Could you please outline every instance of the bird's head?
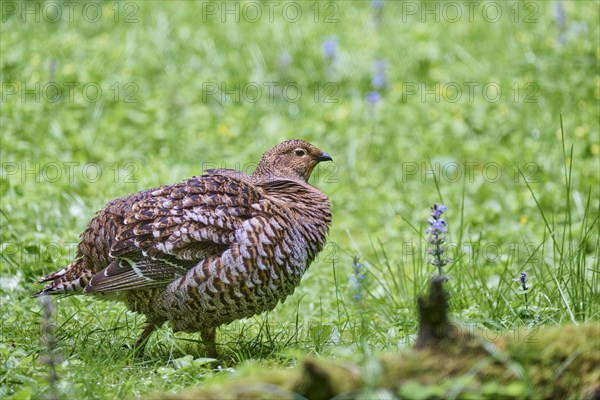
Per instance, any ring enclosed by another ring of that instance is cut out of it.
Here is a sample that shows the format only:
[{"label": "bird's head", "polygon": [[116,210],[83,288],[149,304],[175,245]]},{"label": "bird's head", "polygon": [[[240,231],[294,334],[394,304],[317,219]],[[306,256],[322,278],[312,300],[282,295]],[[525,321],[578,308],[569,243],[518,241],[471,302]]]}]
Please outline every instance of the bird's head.
[{"label": "bird's head", "polygon": [[293,139],[282,142],[264,153],[253,175],[256,178],[270,180],[278,178],[298,179],[299,178],[306,182],[309,178],[313,170],[318,163],[324,161],[332,161],[332,157],[327,153],[322,151],[313,145],[306,141],[298,139]]}]

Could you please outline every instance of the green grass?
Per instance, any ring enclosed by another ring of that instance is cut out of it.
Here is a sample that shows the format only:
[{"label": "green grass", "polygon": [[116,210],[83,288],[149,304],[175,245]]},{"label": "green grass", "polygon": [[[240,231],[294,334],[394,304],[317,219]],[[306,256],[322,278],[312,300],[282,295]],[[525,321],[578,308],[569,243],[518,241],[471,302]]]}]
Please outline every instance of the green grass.
[{"label": "green grass", "polygon": [[[218,332],[222,360],[213,364],[195,360],[204,356],[198,334],[173,334],[166,325],[150,341],[145,358],[137,359],[123,346],[134,342],[144,321],[118,304],[77,297],[59,299],[54,316],[58,379],[55,390],[72,398],[134,398],[218,379],[236,369],[294,365],[305,354],[368,361],[370,354],[396,350],[413,343],[416,330],[415,295],[423,292],[434,269],[428,262],[425,231],[430,205],[442,202],[448,206],[451,309],[461,327],[493,337],[495,330],[512,330],[525,336],[538,326],[600,320],[600,271],[599,106],[598,2],[566,2],[566,42],[559,44],[560,25],[555,19],[551,2],[502,3],[502,19],[492,24],[477,9],[472,23],[467,21],[465,5],[461,22],[422,20],[394,2],[384,2],[382,20],[375,25],[370,2],[322,2],[317,18],[313,2],[298,2],[304,12],[298,22],[285,21],[277,7],[271,23],[266,9],[257,23],[206,14],[207,5],[223,6],[221,2],[119,2],[103,3],[103,17],[95,23],[82,17],[82,5],[58,23],[14,13],[5,5],[34,8],[33,3],[2,2],[1,43],[1,278],[0,397],[35,398],[51,395],[40,330],[42,306],[29,296],[39,288],[34,280],[69,263],[84,224],[110,199],[150,187],[182,180],[216,164],[250,169],[264,150],[286,138],[303,137],[331,154],[336,162],[316,170],[312,182],[331,197],[334,217],[328,246],[308,271],[296,293],[270,313],[227,325]],[[366,102],[377,58],[387,61],[388,84],[375,107]],[[358,302],[351,281],[353,256],[359,256],[367,271]],[[333,66],[323,55],[322,42],[335,37],[339,45]],[[526,300],[514,280],[522,270],[534,277]],[[231,92],[225,104],[209,90],[216,84]],[[525,22],[527,4],[534,4],[536,22]],[[300,87],[303,94],[293,102],[294,92],[280,92],[281,88]],[[497,102],[483,87],[503,89]],[[285,52],[292,61],[286,66],[279,61]],[[96,86],[102,88],[102,97],[93,101]],[[78,82],[71,101],[68,88]],[[268,82],[278,83],[271,97]],[[324,22],[330,11],[337,22]],[[456,86],[464,91],[454,102]],[[130,12],[138,22],[125,22]],[[475,88],[470,100],[467,87]]]}]

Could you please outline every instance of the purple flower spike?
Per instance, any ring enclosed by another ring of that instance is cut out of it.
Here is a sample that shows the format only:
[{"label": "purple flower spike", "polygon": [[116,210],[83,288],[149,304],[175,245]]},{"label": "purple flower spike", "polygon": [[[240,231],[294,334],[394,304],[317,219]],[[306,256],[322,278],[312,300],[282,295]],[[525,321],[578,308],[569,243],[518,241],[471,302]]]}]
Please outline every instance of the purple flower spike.
[{"label": "purple flower spike", "polygon": [[323,51],[326,58],[331,62],[335,61],[337,48],[338,41],[337,43],[337,38],[333,37],[328,39],[323,42]]},{"label": "purple flower spike", "polygon": [[367,100],[369,104],[373,105],[380,101],[381,97],[381,95],[376,91],[372,91],[367,94]]},{"label": "purple flower spike", "polygon": [[383,88],[387,87],[388,82],[387,81],[387,63],[383,60],[376,60],[374,63],[374,67],[375,73],[372,80],[372,86],[375,88]]},{"label": "purple flower spike", "polygon": [[353,274],[350,278],[350,282],[354,289],[355,293],[352,297],[355,300],[360,301],[362,298],[363,286],[363,282],[365,278],[364,265],[360,261],[358,257],[354,257],[352,268],[353,268]]},{"label": "purple flower spike", "polygon": [[522,290],[526,291],[529,289],[526,285],[527,281],[527,273],[525,272],[521,272],[520,277],[514,280],[517,282],[521,284],[521,286]]},{"label": "purple flower spike", "polygon": [[443,245],[446,240],[445,235],[447,232],[447,222],[441,218],[442,214],[448,209],[445,205],[439,205],[435,204],[432,208],[431,217],[428,221],[430,226],[426,230],[426,232],[429,236],[427,240],[434,246],[427,252],[433,256],[432,263],[438,270],[438,274],[442,276],[442,269],[449,261],[444,255],[446,249]]}]

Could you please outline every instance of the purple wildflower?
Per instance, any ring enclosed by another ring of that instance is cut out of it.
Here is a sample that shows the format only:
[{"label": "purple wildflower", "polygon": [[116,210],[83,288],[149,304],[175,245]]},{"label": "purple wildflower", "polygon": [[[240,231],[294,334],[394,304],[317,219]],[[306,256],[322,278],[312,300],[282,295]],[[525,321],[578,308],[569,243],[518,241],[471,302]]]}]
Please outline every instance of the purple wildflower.
[{"label": "purple wildflower", "polygon": [[330,63],[334,61],[335,61],[336,57],[337,46],[338,42],[336,37],[332,37],[324,41],[322,46],[325,57],[329,60]]},{"label": "purple wildflower", "polygon": [[520,284],[523,291],[527,291],[529,289],[526,285],[527,281],[527,273],[525,272],[521,272],[520,277],[514,280]]},{"label": "purple wildflower", "polygon": [[561,2],[555,1],[552,6],[554,17],[557,23],[559,28],[559,32],[557,42],[560,46],[564,45],[567,39],[567,19],[565,10]]},{"label": "purple wildflower", "polygon": [[566,27],[567,22],[566,13],[562,3],[558,1],[555,1],[552,6],[553,10],[554,17],[560,28],[564,30]]},{"label": "purple wildflower", "polygon": [[447,232],[447,224],[445,220],[441,218],[442,214],[447,210],[447,206],[435,204],[432,208],[431,217],[428,221],[430,226],[427,228],[426,232],[429,236],[427,241],[434,246],[427,252],[433,256],[431,263],[438,269],[438,274],[442,276],[442,269],[449,261],[444,255],[446,249],[443,245],[446,239],[445,235]]},{"label": "purple wildflower", "polygon": [[386,61],[382,60],[375,60],[374,65],[375,73],[372,80],[372,86],[377,89],[387,87],[387,72],[386,74],[387,65]]},{"label": "purple wildflower", "polygon": [[525,299],[525,308],[528,309],[528,290],[531,288],[527,286],[528,279],[528,275],[527,272],[521,272],[519,277],[513,280],[518,283],[519,283],[523,292]]},{"label": "purple wildflower", "polygon": [[372,91],[367,94],[367,101],[372,105],[373,105],[380,101],[381,97],[381,95],[376,91]]},{"label": "purple wildflower", "polygon": [[434,205],[434,207],[432,209],[432,217],[436,218],[434,219],[439,219],[444,212],[448,210],[448,208],[444,205]]},{"label": "purple wildflower", "polygon": [[351,285],[354,287],[356,293],[351,297],[355,300],[358,301],[362,299],[362,283],[365,278],[364,269],[364,265],[359,262],[359,259],[356,255],[353,260],[353,274],[350,278]]},{"label": "purple wildflower", "polygon": [[383,0],[372,0],[371,6],[373,10],[373,21],[376,26],[379,22],[381,18],[383,5]]}]

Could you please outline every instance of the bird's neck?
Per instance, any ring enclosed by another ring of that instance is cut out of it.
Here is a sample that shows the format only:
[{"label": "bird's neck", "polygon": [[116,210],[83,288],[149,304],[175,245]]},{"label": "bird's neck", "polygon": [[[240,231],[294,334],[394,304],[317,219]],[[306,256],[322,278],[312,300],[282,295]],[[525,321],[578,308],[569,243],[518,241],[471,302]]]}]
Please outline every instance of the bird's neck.
[{"label": "bird's neck", "polygon": [[260,182],[265,182],[281,180],[288,180],[302,183],[306,183],[311,171],[309,171],[307,177],[303,176],[290,167],[283,167],[279,165],[275,168],[272,164],[261,162],[253,173],[252,176],[253,180]]}]

